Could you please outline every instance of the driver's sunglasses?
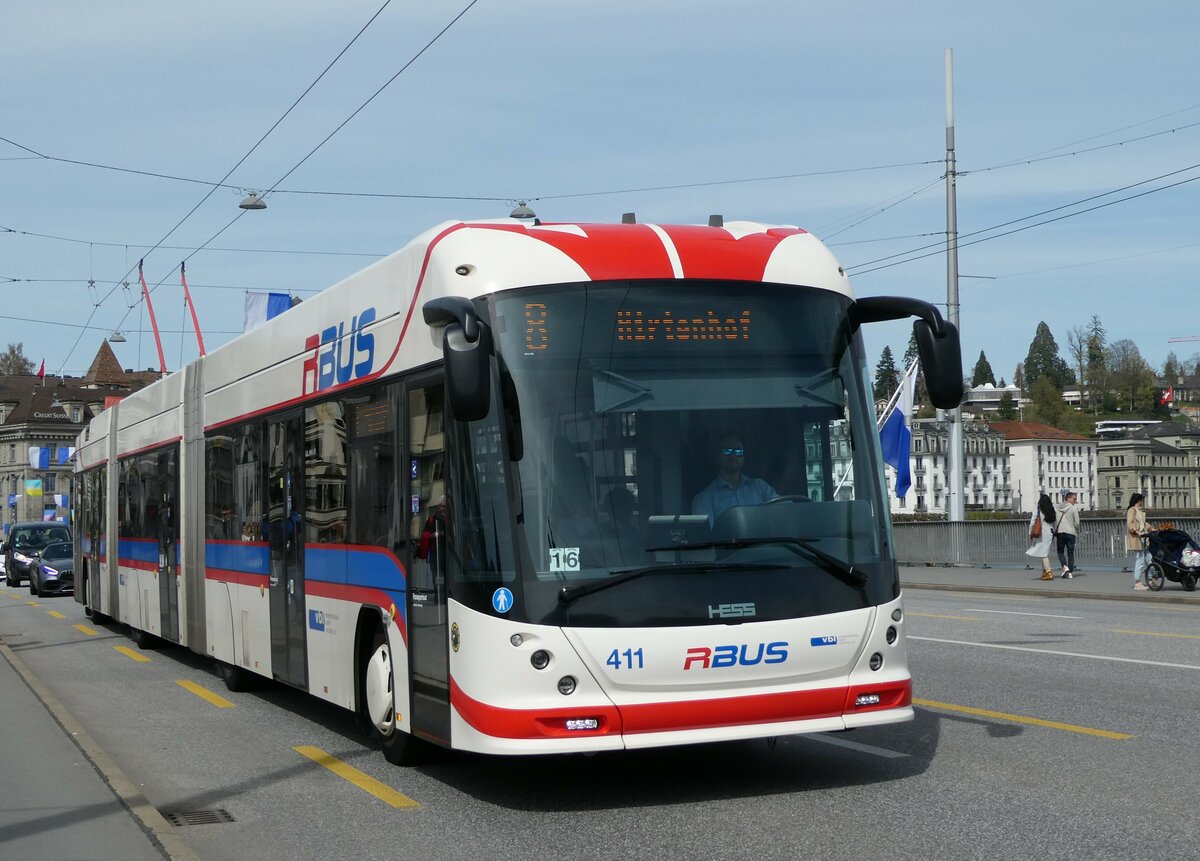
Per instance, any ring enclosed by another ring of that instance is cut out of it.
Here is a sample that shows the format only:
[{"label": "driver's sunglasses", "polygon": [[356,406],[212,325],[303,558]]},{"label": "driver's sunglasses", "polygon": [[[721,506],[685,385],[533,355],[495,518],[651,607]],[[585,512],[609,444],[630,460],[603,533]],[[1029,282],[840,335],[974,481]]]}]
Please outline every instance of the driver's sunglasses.
[{"label": "driver's sunglasses", "polygon": [[722,456],[728,456],[735,455],[741,457],[745,455],[745,448],[737,448],[728,447],[721,449]]}]

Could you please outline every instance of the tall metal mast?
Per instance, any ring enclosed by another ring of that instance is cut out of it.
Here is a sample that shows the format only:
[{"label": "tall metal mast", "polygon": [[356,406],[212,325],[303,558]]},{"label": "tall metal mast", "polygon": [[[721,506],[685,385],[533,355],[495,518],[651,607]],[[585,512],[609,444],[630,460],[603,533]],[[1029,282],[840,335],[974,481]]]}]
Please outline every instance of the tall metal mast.
[{"label": "tall metal mast", "polygon": [[[953,61],[952,48],[945,51],[946,83],[946,165],[947,213],[947,318],[961,332],[959,316],[959,289],[956,205],[956,184],[953,106]],[[965,485],[961,405],[946,415],[950,422],[948,441],[947,508],[949,522],[960,522],[965,519],[964,490]]]}]

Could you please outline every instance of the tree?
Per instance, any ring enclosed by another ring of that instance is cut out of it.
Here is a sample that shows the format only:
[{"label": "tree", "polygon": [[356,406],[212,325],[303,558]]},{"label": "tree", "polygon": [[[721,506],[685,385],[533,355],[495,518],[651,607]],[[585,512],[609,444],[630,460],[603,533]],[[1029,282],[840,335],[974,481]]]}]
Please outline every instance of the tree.
[{"label": "tree", "polygon": [[1014,372],[1013,383],[1018,389],[1023,396],[1026,388],[1026,381],[1024,373],[1024,368],[1022,363],[1018,363]]},{"label": "tree", "polygon": [[995,386],[996,382],[994,374],[983,350],[981,350],[979,358],[974,367],[971,382],[971,386],[973,387],[988,383]]},{"label": "tree", "polygon": [[1108,375],[1114,387],[1120,390],[1123,405],[1132,412],[1140,406],[1148,411],[1152,410],[1154,405],[1150,400],[1156,396],[1153,372],[1141,355],[1137,347],[1131,340],[1123,339],[1114,343],[1108,351]]},{"label": "tree", "polygon": [[6,352],[0,356],[0,375],[32,375],[35,370],[32,360],[26,358],[23,353],[23,342],[14,344],[9,342]]},{"label": "tree", "polygon": [[888,401],[899,386],[900,376],[895,366],[894,358],[889,346],[884,346],[880,359],[876,367],[873,388],[874,400]]},{"label": "tree", "polygon": [[1060,355],[1058,346],[1047,324],[1043,320],[1038,325],[1023,366],[1026,383],[1031,389],[1040,377],[1047,376],[1056,388],[1060,391],[1075,382],[1074,373]]},{"label": "tree", "polygon": [[1086,378],[1089,400],[1094,414],[1098,414],[1100,407],[1104,404],[1107,394],[1106,333],[1098,316],[1094,315],[1088,326],[1086,361]]},{"label": "tree", "polygon": [[1170,351],[1164,363],[1162,373],[1165,385],[1169,386],[1173,386],[1182,382],[1183,373],[1183,369],[1174,351]]},{"label": "tree", "polygon": [[1033,409],[1046,424],[1056,426],[1061,417],[1065,407],[1062,398],[1062,392],[1055,385],[1049,375],[1042,375],[1032,386],[1030,390],[1030,397]]},{"label": "tree", "polygon": [[1005,421],[1009,421],[1017,418],[1017,411],[1016,402],[1011,392],[1006,391],[1000,396],[997,412],[997,419]]},{"label": "tree", "polygon": [[1068,352],[1078,373],[1077,378],[1080,384],[1080,397],[1082,406],[1083,386],[1087,354],[1088,330],[1083,326],[1076,326],[1068,331]]}]

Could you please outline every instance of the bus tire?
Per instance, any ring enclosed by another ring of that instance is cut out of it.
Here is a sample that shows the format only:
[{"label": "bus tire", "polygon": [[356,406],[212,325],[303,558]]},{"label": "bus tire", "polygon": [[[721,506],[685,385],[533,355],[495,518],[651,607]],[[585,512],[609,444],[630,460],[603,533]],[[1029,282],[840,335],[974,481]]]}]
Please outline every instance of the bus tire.
[{"label": "bus tire", "polygon": [[216,661],[217,674],[221,679],[228,690],[232,692],[244,692],[252,690],[255,686],[256,680],[255,674],[244,668],[226,663],[222,661]]},{"label": "bus tire", "polygon": [[391,649],[383,630],[376,625],[369,649],[362,662],[362,674],[360,685],[362,708],[371,734],[378,742],[386,759],[393,764],[405,766],[416,764],[420,759],[420,741],[397,727],[395,706],[394,677]]},{"label": "bus tire", "polygon": [[141,650],[148,650],[154,648],[157,638],[153,635],[138,628],[130,627],[129,631],[131,639]]}]

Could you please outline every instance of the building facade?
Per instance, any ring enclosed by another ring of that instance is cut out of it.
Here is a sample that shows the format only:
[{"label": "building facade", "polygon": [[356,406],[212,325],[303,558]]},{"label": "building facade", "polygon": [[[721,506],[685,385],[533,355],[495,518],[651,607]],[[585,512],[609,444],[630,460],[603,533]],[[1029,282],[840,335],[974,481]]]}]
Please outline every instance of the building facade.
[{"label": "building facade", "polygon": [[[917,514],[946,515],[949,506],[947,489],[949,421],[932,418],[911,421],[912,443],[910,462],[912,485],[903,499],[895,496],[895,473],[891,470],[886,471],[892,514]],[[1013,502],[1009,464],[1003,437],[984,421],[963,420],[964,475],[963,479],[964,507],[968,510],[1012,510]]]},{"label": "building facade", "polygon": [[0,502],[4,503],[0,517],[0,530],[6,535],[12,523],[33,520],[69,520],[73,493],[73,456],[76,440],[85,425],[105,408],[106,404],[158,378],[158,372],[135,372],[122,370],[107,342],[103,342],[85,378],[41,377],[32,374],[0,376]]},{"label": "building facade", "polygon": [[1176,509],[1200,507],[1200,431],[1176,422],[1162,422],[1117,438],[1103,439],[1098,443],[1097,474],[1100,507],[1118,512],[1128,507],[1128,500],[1132,493],[1139,492],[1145,496],[1147,509]]},{"label": "building facade", "polygon": [[1085,509],[1095,510],[1101,506],[1096,483],[1097,441],[1050,426],[1031,422],[998,422],[992,422],[992,428],[1004,438],[1011,468],[1012,496],[1012,510],[1025,513],[1032,511],[1041,492],[1047,493],[1058,501],[1063,490],[1074,490]]}]

